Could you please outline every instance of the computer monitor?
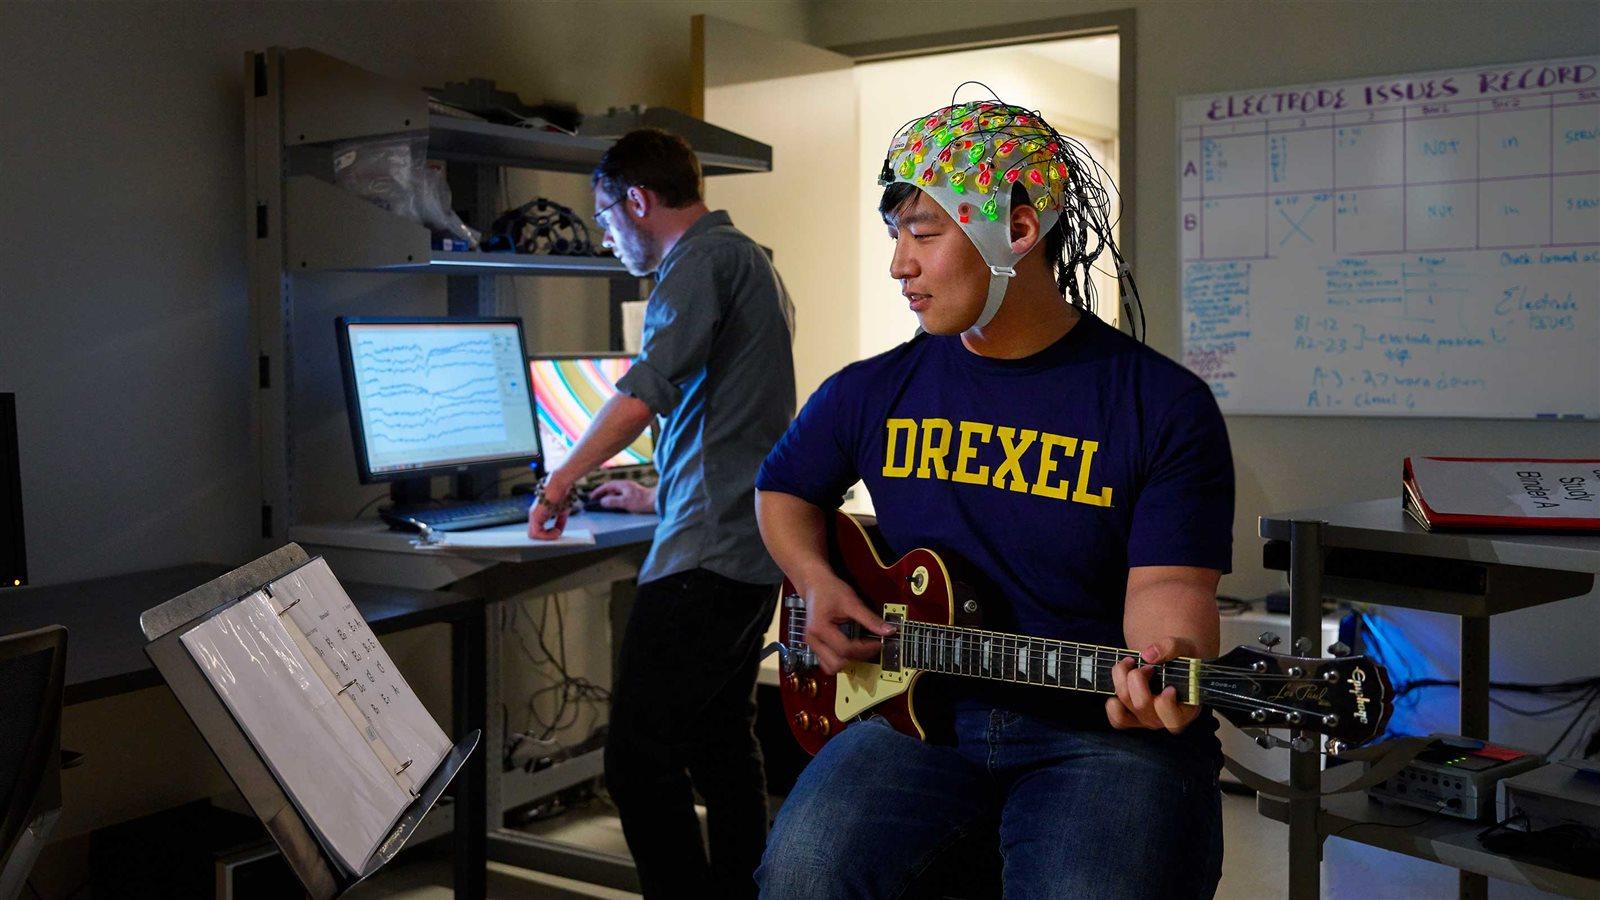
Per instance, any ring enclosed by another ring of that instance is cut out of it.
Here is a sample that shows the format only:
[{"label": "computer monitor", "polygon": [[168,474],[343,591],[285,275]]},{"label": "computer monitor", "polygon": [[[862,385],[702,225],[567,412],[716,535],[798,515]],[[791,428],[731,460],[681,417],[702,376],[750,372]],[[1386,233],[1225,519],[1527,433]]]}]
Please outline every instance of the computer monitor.
[{"label": "computer monitor", "polygon": [[[548,468],[554,469],[564,462],[573,446],[588,428],[604,403],[617,393],[616,383],[633,365],[633,356],[626,354],[537,355],[529,359],[530,380],[534,391],[541,440]],[[654,438],[648,429],[629,446],[601,465],[603,469],[650,465],[653,460]]]},{"label": "computer monitor", "polygon": [[542,455],[525,361],[521,320],[514,318],[340,318],[336,325],[357,466],[362,484],[460,472],[473,467],[508,467],[540,462]]},{"label": "computer monitor", "polygon": [[20,476],[20,465],[15,400],[15,394],[0,394],[0,588],[19,587],[27,584],[27,575]]}]

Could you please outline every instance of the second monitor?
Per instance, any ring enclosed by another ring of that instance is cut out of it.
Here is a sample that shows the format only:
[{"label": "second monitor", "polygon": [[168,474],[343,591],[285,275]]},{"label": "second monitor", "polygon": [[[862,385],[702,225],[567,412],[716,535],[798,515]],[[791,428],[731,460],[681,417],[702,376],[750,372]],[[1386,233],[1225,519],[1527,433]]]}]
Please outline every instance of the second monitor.
[{"label": "second monitor", "polygon": [[[633,365],[633,356],[620,354],[543,355],[529,358],[530,382],[536,399],[537,419],[547,470],[554,470],[566,460],[573,446],[589,427],[605,402],[617,393],[617,382]],[[654,438],[648,429],[629,446],[601,465],[608,469],[649,466],[653,463]]]}]

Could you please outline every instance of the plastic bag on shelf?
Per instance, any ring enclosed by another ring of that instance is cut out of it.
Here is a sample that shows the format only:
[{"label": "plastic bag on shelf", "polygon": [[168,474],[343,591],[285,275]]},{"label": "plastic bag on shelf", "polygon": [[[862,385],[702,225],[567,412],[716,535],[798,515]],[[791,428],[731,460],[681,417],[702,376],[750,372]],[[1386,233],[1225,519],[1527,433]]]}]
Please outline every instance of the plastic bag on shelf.
[{"label": "plastic bag on shelf", "polygon": [[395,214],[427,226],[437,234],[465,242],[475,250],[478,246],[480,234],[466,225],[451,209],[451,195],[442,167],[426,159],[427,141],[426,137],[398,137],[351,143],[341,147],[334,154],[334,177],[339,186]]}]

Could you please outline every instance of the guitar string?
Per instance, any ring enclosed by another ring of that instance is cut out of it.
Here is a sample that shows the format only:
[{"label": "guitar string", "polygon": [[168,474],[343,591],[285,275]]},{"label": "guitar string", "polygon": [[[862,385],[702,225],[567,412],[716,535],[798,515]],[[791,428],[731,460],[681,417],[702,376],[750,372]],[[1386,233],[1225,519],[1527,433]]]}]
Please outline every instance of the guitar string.
[{"label": "guitar string", "polygon": [[[1214,688],[1201,686],[1205,705],[1214,709],[1249,713],[1265,707],[1281,712],[1305,712],[1296,707],[1248,697]],[[1022,681],[1000,674],[986,673],[982,671],[941,672],[937,669],[925,668],[921,670],[936,674],[955,674],[987,680],[1048,687],[1054,687],[1106,696],[1115,694],[1114,689],[1099,686],[1098,675],[1109,670],[1103,665],[1096,674],[1098,679],[1093,687],[1085,686],[1081,679],[1075,684]],[[1321,713],[1309,713],[1312,718],[1320,718]],[[1318,724],[1311,721],[1308,726]]]},{"label": "guitar string", "polygon": [[[936,646],[929,638],[948,638],[941,627],[911,630],[910,655],[914,660],[907,667],[938,674],[956,674],[1001,682],[1061,688],[1103,694],[1115,692],[1113,688],[1101,686],[1101,676],[1115,668],[1116,660],[1080,658],[1078,666],[1065,666],[1068,676],[1075,667],[1080,676],[1071,683],[1062,681],[1059,660],[1053,664],[1048,658],[1050,647],[1001,646],[999,654],[1001,666],[984,666],[982,662],[968,663],[960,660],[961,654],[978,652],[955,650],[958,662],[952,663],[920,658],[933,649],[954,649],[954,645],[942,639]],[[1201,694],[1211,706],[1252,711],[1263,707],[1281,712],[1305,712],[1300,708],[1263,698],[1254,698],[1203,684],[1199,686]],[[1179,659],[1156,665],[1171,667],[1176,670],[1163,673],[1171,682],[1181,682],[1189,676],[1187,661]],[[1004,665],[1008,653],[1013,661],[1021,659],[1024,652],[1031,661],[1043,664],[1041,669],[1034,670],[1032,663],[1013,667],[1013,674],[1006,675]],[[1082,661],[1089,661],[1094,680],[1091,687],[1081,675],[1084,669]],[[1221,702],[1223,698],[1229,698],[1245,705]],[[1035,670],[1040,681],[1033,680]],[[1308,715],[1319,716],[1323,714],[1313,712]],[[1044,678],[1055,678],[1053,683]]]},{"label": "guitar string", "polygon": [[[1070,649],[1080,652],[1086,650],[1092,653],[1113,652],[1120,658],[1125,656],[1137,658],[1140,654],[1132,649],[1090,644],[1051,638],[1031,638],[1020,635],[929,623],[907,622],[901,628],[902,637],[908,634],[920,637],[926,633],[945,635],[959,634],[998,639],[1004,647],[1007,643],[1020,641],[1047,642],[1051,647],[1032,649],[1034,653],[1045,652],[1052,647],[1060,649]],[[1305,676],[1258,672],[1247,668],[1221,665],[1200,660],[1205,671],[1219,673],[1235,673],[1258,680],[1302,681]],[[804,618],[796,614],[790,624],[790,642],[806,646],[803,638]],[[1154,665],[1188,664],[1188,658],[1179,657]],[[1112,660],[1109,664],[1114,666],[1117,660]],[[1024,648],[1016,647],[1019,652]]]}]

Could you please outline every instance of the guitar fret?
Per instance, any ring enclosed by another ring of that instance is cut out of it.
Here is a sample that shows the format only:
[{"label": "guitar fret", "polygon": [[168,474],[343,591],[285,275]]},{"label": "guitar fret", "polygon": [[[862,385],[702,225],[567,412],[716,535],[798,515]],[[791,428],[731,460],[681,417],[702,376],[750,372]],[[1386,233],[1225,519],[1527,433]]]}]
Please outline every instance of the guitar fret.
[{"label": "guitar fret", "polygon": [[[1110,694],[1116,693],[1111,668],[1132,651],[1115,647],[1083,644],[1024,635],[979,631],[966,628],[906,622],[900,631],[900,663],[907,669],[974,676],[997,680]],[[1153,694],[1173,683],[1186,697],[1188,672],[1162,663],[1150,667],[1149,682]]]}]

